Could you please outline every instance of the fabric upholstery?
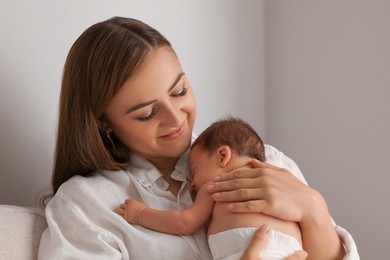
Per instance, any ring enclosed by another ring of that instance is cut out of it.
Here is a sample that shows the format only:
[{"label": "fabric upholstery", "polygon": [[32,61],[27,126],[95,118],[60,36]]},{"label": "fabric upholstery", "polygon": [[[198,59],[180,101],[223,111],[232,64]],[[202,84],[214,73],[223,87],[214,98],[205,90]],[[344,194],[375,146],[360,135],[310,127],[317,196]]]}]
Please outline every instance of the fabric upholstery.
[{"label": "fabric upholstery", "polygon": [[47,226],[47,225],[43,210],[38,208],[32,208],[8,205],[0,205],[0,259],[5,260],[11,259],[16,260],[20,259],[27,260],[33,260],[37,259],[38,249],[41,235]]}]

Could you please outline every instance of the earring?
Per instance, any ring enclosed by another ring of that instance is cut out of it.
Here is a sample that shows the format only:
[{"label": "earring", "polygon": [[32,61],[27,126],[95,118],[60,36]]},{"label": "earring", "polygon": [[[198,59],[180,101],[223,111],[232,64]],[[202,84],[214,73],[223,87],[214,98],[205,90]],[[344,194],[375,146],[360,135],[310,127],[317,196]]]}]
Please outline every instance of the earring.
[{"label": "earring", "polygon": [[108,130],[106,130],[105,133],[105,135],[109,140],[111,144],[113,149],[115,149],[115,146],[112,140],[111,136],[111,132]]},{"label": "earring", "polygon": [[108,139],[111,139],[111,135],[109,131],[107,130],[106,129],[105,134]]}]

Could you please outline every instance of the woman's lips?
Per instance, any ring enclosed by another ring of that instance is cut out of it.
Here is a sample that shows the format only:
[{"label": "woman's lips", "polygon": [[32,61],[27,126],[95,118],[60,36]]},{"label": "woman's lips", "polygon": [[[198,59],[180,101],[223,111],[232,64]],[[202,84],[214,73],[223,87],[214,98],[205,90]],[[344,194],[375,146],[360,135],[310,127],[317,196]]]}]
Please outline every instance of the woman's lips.
[{"label": "woman's lips", "polygon": [[181,136],[184,132],[185,128],[185,124],[183,123],[181,126],[170,133],[166,135],[160,136],[160,138],[167,140],[174,140]]}]

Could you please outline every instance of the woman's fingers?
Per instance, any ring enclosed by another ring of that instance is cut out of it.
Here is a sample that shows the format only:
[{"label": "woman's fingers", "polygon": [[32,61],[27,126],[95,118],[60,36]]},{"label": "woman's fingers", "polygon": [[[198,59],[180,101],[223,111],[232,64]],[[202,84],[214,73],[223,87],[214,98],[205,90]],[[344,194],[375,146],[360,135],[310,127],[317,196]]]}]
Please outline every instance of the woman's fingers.
[{"label": "woman's fingers", "polygon": [[[262,167],[256,168],[258,167],[251,169],[244,168],[246,169],[244,169],[242,168],[231,171],[218,176],[215,179],[215,181],[228,181],[236,179],[249,178],[254,178],[259,177],[259,171],[258,169]],[[266,165],[263,165],[263,169],[265,170],[266,169]]]},{"label": "woman's fingers", "polygon": [[[241,258],[239,259],[244,260],[261,260],[261,254],[262,250],[264,250],[269,238],[271,232],[268,226],[264,224],[256,231],[250,243],[244,252]],[[306,259],[308,255],[306,251],[302,250],[298,251],[284,259],[287,260],[304,260]]]},{"label": "woman's fingers", "polygon": [[307,258],[308,254],[306,251],[303,250],[295,252],[293,255],[291,255],[284,259],[287,260],[305,260]]},{"label": "woman's fingers", "polygon": [[259,185],[255,182],[253,178],[244,178],[240,179],[234,179],[225,181],[213,182],[212,182],[206,187],[208,192],[229,191],[231,191],[243,188],[248,189],[255,188],[259,188]]},{"label": "woman's fingers", "polygon": [[232,212],[243,213],[254,213],[252,212],[262,213],[266,207],[267,206],[267,202],[264,200],[250,200],[252,201],[241,202],[231,203],[226,206],[227,209]]},{"label": "woman's fingers", "polygon": [[216,201],[223,202],[240,202],[244,201],[253,200],[263,199],[263,193],[262,189],[244,189],[237,188],[239,189],[228,191],[222,192],[218,192],[211,194],[212,198]]},{"label": "woman's fingers", "polygon": [[299,222],[304,222],[307,218],[316,214],[317,209],[324,209],[321,196],[313,189],[304,184],[300,180],[287,170],[273,165],[257,161],[252,159],[252,166],[255,168],[243,168],[220,175],[211,183],[206,188],[216,202],[228,202],[228,210],[235,212],[255,212],[262,213],[285,220]]},{"label": "woman's fingers", "polygon": [[265,163],[260,161],[256,159],[252,159],[251,163],[254,168],[260,168],[265,166]]},{"label": "woman's fingers", "polygon": [[212,193],[221,191],[222,192],[240,189],[243,188],[247,189],[254,188],[259,188],[259,182],[266,176],[272,175],[279,172],[287,173],[288,172],[284,169],[270,164],[264,163],[253,159],[254,169],[243,168],[231,171],[226,173],[222,175],[217,176],[214,180],[214,182],[208,185],[207,190],[208,192]]},{"label": "woman's fingers", "polygon": [[270,235],[270,231],[268,226],[266,225],[262,225],[255,233],[250,243],[244,252],[244,253],[240,259],[243,260],[259,260],[261,252],[265,247]]},{"label": "woman's fingers", "polygon": [[251,163],[254,168],[268,168],[274,170],[282,171],[286,169],[282,168],[275,166],[275,165],[263,162],[260,161],[256,159],[252,159]]}]

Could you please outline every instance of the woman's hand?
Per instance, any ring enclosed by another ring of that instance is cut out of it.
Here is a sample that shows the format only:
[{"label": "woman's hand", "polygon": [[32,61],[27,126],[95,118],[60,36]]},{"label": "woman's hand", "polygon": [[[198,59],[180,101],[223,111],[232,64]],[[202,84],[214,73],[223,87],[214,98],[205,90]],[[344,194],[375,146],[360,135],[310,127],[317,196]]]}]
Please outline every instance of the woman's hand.
[{"label": "woman's hand", "polygon": [[136,201],[136,200],[127,199],[124,203],[122,203],[118,209],[114,211],[121,216],[128,222],[131,224],[139,224],[139,219],[140,215],[144,209],[148,208],[147,207],[144,203]]},{"label": "woman's hand", "polygon": [[[270,231],[268,226],[266,225],[262,225],[256,232],[253,237],[252,240],[244,252],[244,253],[240,259],[243,260],[261,260],[261,252],[265,247],[270,235]],[[286,258],[284,259],[289,260],[303,260],[307,258],[307,252],[301,250]]]},{"label": "woman's hand", "polygon": [[259,212],[285,220],[290,221],[299,222],[304,248],[308,253],[310,259],[342,259],[345,254],[345,251],[339,238],[333,227],[330,215],[325,201],[320,193],[304,184],[288,171],[284,169],[265,163],[256,160],[252,160],[253,169],[240,169],[226,173],[217,177],[213,184],[208,185],[207,190],[212,193],[214,200],[220,202],[230,202],[227,207],[231,212]]},{"label": "woman's hand", "polygon": [[253,169],[244,168],[232,171],[217,177],[213,184],[209,184],[207,189],[212,195],[215,201],[224,202],[233,202],[228,205],[228,209],[233,212],[259,212],[285,220],[303,223],[317,217],[321,214],[327,214],[327,207],[322,197],[318,192],[304,184],[287,170],[253,159],[252,161]]}]

